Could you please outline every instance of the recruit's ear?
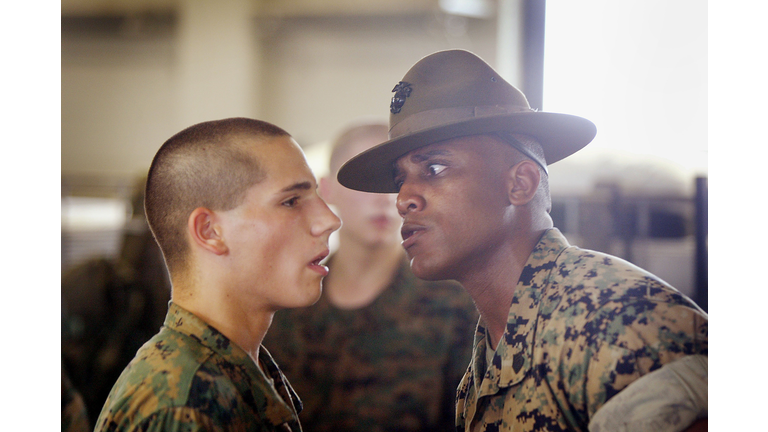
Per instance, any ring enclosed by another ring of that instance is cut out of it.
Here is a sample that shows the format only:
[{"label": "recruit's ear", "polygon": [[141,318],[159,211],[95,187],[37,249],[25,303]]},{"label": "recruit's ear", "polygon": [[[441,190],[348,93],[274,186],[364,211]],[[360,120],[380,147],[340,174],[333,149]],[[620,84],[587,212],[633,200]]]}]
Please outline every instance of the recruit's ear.
[{"label": "recruit's ear", "polygon": [[507,177],[507,187],[508,197],[512,205],[519,206],[525,205],[533,199],[537,192],[540,180],[540,172],[535,162],[526,159],[518,163],[509,169]]},{"label": "recruit's ear", "polygon": [[228,248],[223,239],[221,226],[218,224],[215,212],[203,207],[198,207],[190,215],[188,219],[188,231],[194,243],[203,248],[217,255],[221,255],[227,252]]}]

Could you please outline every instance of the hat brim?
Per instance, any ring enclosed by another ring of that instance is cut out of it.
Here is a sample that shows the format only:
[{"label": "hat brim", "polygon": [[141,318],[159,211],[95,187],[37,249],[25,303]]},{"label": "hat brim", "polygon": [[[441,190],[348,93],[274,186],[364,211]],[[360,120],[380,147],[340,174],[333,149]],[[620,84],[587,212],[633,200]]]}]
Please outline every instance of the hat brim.
[{"label": "hat brim", "polygon": [[576,152],[592,141],[596,134],[596,127],[592,122],[581,117],[558,113],[531,111],[484,117],[477,117],[418,131],[389,140],[357,155],[345,163],[340,169],[337,176],[339,183],[348,188],[361,191],[380,193],[397,193],[397,187],[394,182],[394,163],[402,156],[415,149],[452,138],[505,131],[534,137],[542,146],[547,164],[550,165]]}]

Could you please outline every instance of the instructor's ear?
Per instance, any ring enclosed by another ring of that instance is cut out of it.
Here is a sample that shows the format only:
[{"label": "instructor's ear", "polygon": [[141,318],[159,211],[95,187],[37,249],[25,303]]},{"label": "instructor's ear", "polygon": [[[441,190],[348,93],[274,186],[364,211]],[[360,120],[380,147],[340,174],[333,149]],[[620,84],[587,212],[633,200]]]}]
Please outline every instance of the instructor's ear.
[{"label": "instructor's ear", "polygon": [[188,219],[188,231],[194,243],[203,248],[217,255],[222,255],[228,252],[228,248],[224,241],[221,226],[218,224],[215,212],[203,207],[198,207],[190,215]]},{"label": "instructor's ear", "polygon": [[540,172],[536,163],[530,160],[523,160],[509,169],[507,176],[507,187],[508,197],[511,204],[517,206],[521,206],[525,205],[533,199],[538,189],[540,178]]}]

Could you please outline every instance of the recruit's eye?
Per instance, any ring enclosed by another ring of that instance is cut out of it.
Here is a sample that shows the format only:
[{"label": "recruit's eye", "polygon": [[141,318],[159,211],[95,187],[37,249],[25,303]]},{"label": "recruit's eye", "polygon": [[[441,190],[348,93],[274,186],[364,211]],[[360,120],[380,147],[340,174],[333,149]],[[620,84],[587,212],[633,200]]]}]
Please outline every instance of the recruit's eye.
[{"label": "recruit's eye", "polygon": [[287,200],[282,202],[281,204],[284,206],[291,208],[296,206],[298,203],[299,197],[297,196],[293,197],[292,197]]},{"label": "recruit's eye", "polygon": [[427,167],[429,174],[433,176],[436,175],[440,174],[446,167],[445,165],[437,163],[432,163],[427,166]]}]

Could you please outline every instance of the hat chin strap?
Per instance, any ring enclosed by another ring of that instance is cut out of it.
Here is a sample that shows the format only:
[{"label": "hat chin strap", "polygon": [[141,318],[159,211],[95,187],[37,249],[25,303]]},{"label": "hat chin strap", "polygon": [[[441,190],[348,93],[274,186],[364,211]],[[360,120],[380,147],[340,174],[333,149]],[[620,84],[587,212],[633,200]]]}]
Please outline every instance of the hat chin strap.
[{"label": "hat chin strap", "polygon": [[535,111],[527,107],[516,105],[496,105],[492,106],[466,106],[434,109],[417,112],[408,116],[399,122],[392,125],[389,131],[389,136],[393,139],[401,136],[436,127],[471,119],[524,112],[533,112]]},{"label": "hat chin strap", "polygon": [[510,133],[506,131],[499,131],[494,133],[496,135],[502,140],[514,148],[527,157],[535,162],[543,169],[544,173],[548,176],[548,170],[546,164],[546,162],[535,156],[529,151],[525,148],[523,144],[518,140]]}]

